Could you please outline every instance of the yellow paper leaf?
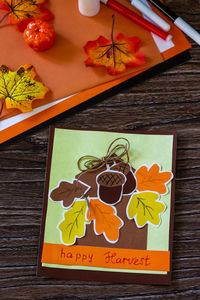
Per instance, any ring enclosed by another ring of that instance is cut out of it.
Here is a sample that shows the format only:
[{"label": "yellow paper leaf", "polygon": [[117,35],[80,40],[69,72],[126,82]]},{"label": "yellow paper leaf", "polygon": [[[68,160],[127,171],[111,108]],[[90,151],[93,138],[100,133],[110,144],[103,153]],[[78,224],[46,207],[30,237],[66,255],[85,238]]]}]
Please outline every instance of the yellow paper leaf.
[{"label": "yellow paper leaf", "polygon": [[85,215],[86,217],[87,201],[85,200],[78,200],[73,203],[73,204],[71,208],[64,213],[64,218],[58,226],[59,231],[60,230],[62,242],[67,245],[72,245],[76,242],[76,238],[81,238],[85,236],[86,228],[86,223],[90,223],[86,220]]},{"label": "yellow paper leaf", "polygon": [[143,192],[139,193],[136,193],[131,197],[127,206],[127,217],[130,219],[134,219],[138,228],[144,227],[147,224],[151,224],[157,227],[160,225],[161,221],[160,214],[163,213],[166,207],[164,203],[160,201],[159,200],[159,196],[157,193],[153,192]]},{"label": "yellow paper leaf", "polygon": [[5,101],[7,109],[13,108],[17,108],[23,112],[28,112],[32,110],[32,102],[35,100],[43,99],[45,95],[49,89],[40,82],[34,80],[36,73],[32,65],[22,65],[18,70],[14,72],[10,71],[7,66],[2,65],[0,68],[0,100]]}]

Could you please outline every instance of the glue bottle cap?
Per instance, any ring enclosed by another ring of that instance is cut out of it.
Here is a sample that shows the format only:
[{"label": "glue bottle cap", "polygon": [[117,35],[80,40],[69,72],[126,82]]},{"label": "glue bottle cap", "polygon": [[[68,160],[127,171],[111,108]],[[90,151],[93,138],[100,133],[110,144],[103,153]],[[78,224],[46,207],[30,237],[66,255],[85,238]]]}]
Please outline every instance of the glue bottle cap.
[{"label": "glue bottle cap", "polygon": [[100,7],[100,0],[79,0],[79,10],[82,15],[90,17],[94,16],[99,13]]}]

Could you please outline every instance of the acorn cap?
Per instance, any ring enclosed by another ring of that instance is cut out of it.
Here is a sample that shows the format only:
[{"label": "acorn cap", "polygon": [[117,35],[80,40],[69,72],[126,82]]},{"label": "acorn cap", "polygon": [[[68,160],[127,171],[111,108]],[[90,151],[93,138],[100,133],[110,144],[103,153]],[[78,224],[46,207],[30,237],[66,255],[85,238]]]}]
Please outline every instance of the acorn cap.
[{"label": "acorn cap", "polygon": [[106,171],[102,173],[97,177],[97,183],[102,186],[111,187],[119,186],[124,184],[126,180],[125,175],[124,177],[123,173],[116,172],[112,172]]},{"label": "acorn cap", "polygon": [[130,170],[130,166],[129,164],[124,162],[121,162],[115,165],[110,168],[112,170],[118,171],[124,174],[125,175],[127,175],[128,174]]}]

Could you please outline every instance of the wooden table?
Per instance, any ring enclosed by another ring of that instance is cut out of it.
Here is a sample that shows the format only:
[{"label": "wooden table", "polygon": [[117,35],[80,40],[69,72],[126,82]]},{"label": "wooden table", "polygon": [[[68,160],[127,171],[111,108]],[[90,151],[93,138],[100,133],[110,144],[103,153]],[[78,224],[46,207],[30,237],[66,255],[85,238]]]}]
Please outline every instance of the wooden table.
[{"label": "wooden table", "polygon": [[[193,42],[191,51],[192,59],[180,66],[171,69],[164,73],[121,92],[116,95],[81,110],[63,114],[61,118],[52,121],[10,142],[0,146],[0,239],[0,279],[1,299],[71,299],[75,297],[94,299],[98,298],[123,299],[200,299],[200,48]],[[172,285],[168,287],[130,284],[118,284],[94,282],[55,280],[36,277],[36,269],[44,185],[49,129],[50,124],[67,127],[77,128],[81,127],[120,130],[177,130],[178,138],[175,213],[174,244]],[[198,30],[200,31],[200,2],[196,0],[167,0],[167,4]]]}]

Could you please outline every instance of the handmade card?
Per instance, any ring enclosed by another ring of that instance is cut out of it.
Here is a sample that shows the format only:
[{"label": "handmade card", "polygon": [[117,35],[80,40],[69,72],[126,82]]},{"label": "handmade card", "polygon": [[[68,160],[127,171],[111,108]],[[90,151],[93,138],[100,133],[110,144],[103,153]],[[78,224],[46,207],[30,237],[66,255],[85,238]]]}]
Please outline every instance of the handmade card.
[{"label": "handmade card", "polygon": [[40,250],[38,264],[38,275],[61,278],[121,282],[130,282],[160,284],[169,284],[171,276],[172,235],[173,229],[174,191],[176,134],[172,132],[113,132],[52,128],[50,139],[41,236]]}]

